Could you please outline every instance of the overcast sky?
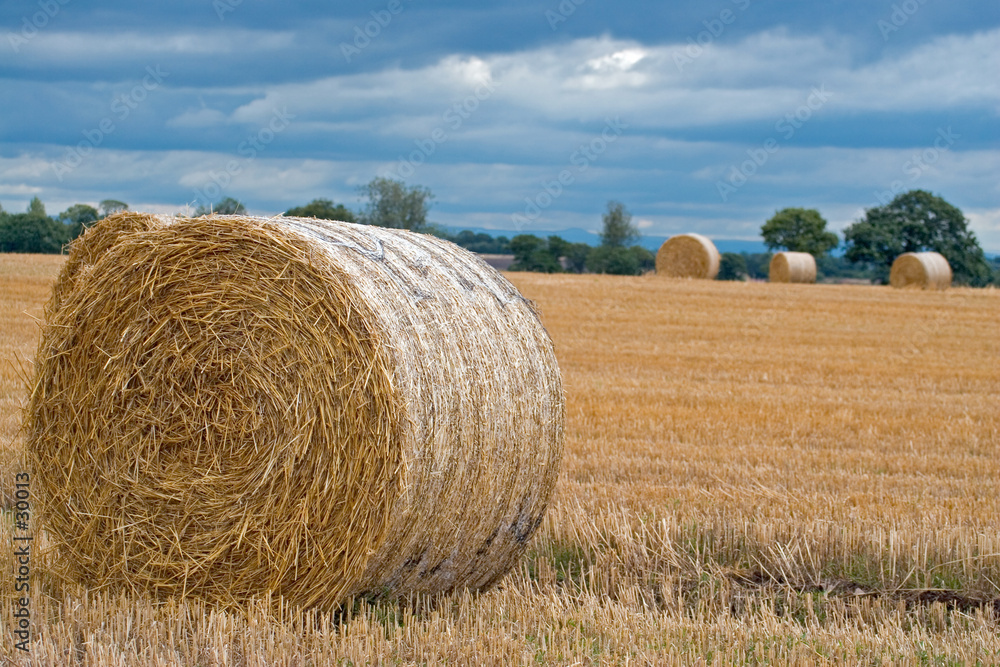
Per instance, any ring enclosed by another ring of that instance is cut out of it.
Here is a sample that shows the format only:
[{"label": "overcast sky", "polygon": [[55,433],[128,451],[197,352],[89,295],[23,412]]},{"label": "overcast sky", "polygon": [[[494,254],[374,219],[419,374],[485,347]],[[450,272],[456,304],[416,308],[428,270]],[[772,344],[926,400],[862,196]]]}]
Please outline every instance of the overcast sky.
[{"label": "overcast sky", "polygon": [[3,1],[0,43],[0,205],[19,212],[37,195],[54,214],[74,203],[116,198],[142,211],[175,212],[232,195],[254,213],[273,214],[322,196],[358,208],[357,187],[380,175],[428,187],[437,195],[430,219],[443,224],[523,232],[578,227],[597,230],[608,199],[623,201],[649,236],[696,231],[718,239],[758,239],[760,226],[775,210],[790,206],[817,208],[837,231],[895,193],[915,188],[930,190],[963,209],[986,250],[1000,253],[1000,4],[995,0],[823,0],[809,3],[750,0],[651,2],[592,0],[518,0],[481,7],[449,0],[388,0],[282,3],[251,0],[182,0],[166,3],[67,0]]}]

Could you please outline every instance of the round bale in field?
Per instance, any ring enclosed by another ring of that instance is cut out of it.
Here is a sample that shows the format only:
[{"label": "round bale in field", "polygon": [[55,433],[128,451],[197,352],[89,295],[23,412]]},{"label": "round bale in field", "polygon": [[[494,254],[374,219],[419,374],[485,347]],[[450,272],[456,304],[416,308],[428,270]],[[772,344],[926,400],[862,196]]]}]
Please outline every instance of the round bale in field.
[{"label": "round bale in field", "polygon": [[946,258],[937,252],[922,252],[916,253],[908,252],[898,256],[892,264],[890,274],[890,284],[896,288],[912,287],[926,289],[946,289],[951,286],[952,278],[952,270]]},{"label": "round bale in field", "polygon": [[815,283],[817,275],[817,270],[814,256],[807,252],[777,252],[772,258],[769,265],[769,281],[784,283]]},{"label": "round bale in field", "polygon": [[689,233],[674,236],[663,243],[656,256],[656,274],[661,275],[686,278],[713,279],[719,274],[720,254],[711,240],[699,234]]},{"label": "round bale in field", "polygon": [[124,213],[105,219],[75,242],[49,302],[27,414],[26,437],[44,527],[56,545],[64,577],[95,587],[166,596],[195,596],[229,607],[268,593],[303,606],[334,606],[353,594],[390,595],[490,586],[520,558],[544,514],[556,480],[563,443],[564,397],[552,344],[533,307],[506,279],[471,253],[438,238],[397,230],[312,219],[221,216],[194,219]]}]

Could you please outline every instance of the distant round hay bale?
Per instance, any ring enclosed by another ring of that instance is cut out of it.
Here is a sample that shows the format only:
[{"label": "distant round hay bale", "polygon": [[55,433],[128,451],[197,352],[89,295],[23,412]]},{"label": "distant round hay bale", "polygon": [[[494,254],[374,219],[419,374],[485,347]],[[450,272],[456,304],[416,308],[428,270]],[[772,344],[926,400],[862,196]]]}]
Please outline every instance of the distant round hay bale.
[{"label": "distant round hay bale", "polygon": [[772,258],[769,265],[769,282],[784,283],[815,283],[817,275],[817,270],[814,256],[807,252],[777,252]]},{"label": "distant round hay bale", "polygon": [[689,233],[674,236],[663,243],[656,256],[656,273],[673,277],[713,279],[719,274],[720,254],[711,240],[699,234]]},{"label": "distant round hay bale", "polygon": [[909,252],[898,256],[893,263],[890,272],[890,284],[896,288],[914,287],[925,289],[947,289],[952,283],[952,270],[946,258],[937,252],[923,252],[915,253]]},{"label": "distant round hay bale", "polygon": [[266,593],[306,606],[331,606],[362,592],[392,595],[489,586],[512,568],[540,523],[556,479],[562,450],[564,405],[561,380],[550,339],[532,307],[507,280],[472,254],[444,240],[409,232],[318,220],[227,216],[193,219],[126,213],[106,219],[75,242],[48,307],[25,428],[43,526],[53,540],[66,578],[94,587],[175,596],[194,595],[229,607]]}]

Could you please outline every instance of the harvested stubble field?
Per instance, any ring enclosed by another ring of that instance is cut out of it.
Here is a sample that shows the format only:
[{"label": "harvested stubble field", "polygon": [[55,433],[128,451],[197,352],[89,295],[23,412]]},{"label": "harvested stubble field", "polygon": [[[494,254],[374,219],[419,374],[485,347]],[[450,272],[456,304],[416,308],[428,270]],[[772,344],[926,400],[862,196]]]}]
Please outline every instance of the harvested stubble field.
[{"label": "harvested stubble field", "polygon": [[[218,613],[195,602],[159,604],[55,587],[46,579],[44,560],[33,562],[33,665],[589,664],[994,664],[1000,662],[1000,296],[996,290],[909,291],[883,287],[747,284],[643,278],[509,274],[510,279],[537,304],[556,345],[567,393],[567,450],[553,505],[523,565],[490,592],[401,601],[359,600],[339,614],[265,612],[266,601],[240,614]],[[0,488],[7,499],[20,464],[16,434],[24,391],[15,367],[35,353],[38,317],[61,259],[0,255],[0,426],[3,442]],[[0,581],[3,631],[0,663],[29,664],[15,649],[10,628],[13,584],[6,574]],[[5,511],[0,546],[1,571],[11,572],[11,514]]]}]

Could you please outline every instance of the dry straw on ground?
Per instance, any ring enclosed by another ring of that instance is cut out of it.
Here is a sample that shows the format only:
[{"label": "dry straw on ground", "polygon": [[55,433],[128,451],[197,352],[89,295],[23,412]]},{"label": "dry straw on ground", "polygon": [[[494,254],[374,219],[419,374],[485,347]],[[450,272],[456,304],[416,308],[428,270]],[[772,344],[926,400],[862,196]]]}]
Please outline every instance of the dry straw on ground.
[{"label": "dry straw on ground", "polygon": [[816,281],[817,271],[815,259],[810,253],[796,252],[778,252],[772,258],[769,265],[769,281],[785,283],[812,283]]},{"label": "dry straw on ground", "polygon": [[223,216],[190,220],[128,213],[108,218],[75,243],[49,303],[27,415],[26,440],[45,526],[55,541],[63,576],[97,589],[151,591],[155,596],[192,595],[226,605],[268,592],[303,605],[332,606],[350,595],[371,592],[391,595],[489,586],[512,567],[541,521],[556,480],[562,447],[564,399],[551,341],[532,307],[506,279],[475,256],[445,241],[409,232],[306,219]]},{"label": "dry straw on ground", "polygon": [[711,240],[699,234],[691,233],[674,236],[663,243],[656,256],[656,273],[672,277],[714,279],[718,274],[720,262],[720,254]]},{"label": "dry straw on ground", "polygon": [[952,270],[946,258],[937,252],[923,252],[915,253],[909,252],[898,256],[893,263],[890,272],[890,284],[895,288],[915,287],[926,289],[946,289],[951,286],[952,278]]},{"label": "dry straw on ground", "polygon": [[[567,392],[566,448],[555,495],[525,557],[499,585],[480,595],[457,594],[355,604],[352,613],[301,612],[272,618],[263,604],[223,613],[196,599],[160,603],[146,595],[112,595],[69,586],[49,589],[46,560],[32,558],[32,653],[17,651],[7,618],[0,625],[0,665],[41,667],[74,665],[275,667],[378,664],[520,665],[525,664],[1000,665],[1000,456],[999,365],[982,362],[997,357],[1000,291],[987,289],[895,290],[863,285],[833,285],[820,289],[774,289],[774,285],[521,272],[509,275],[522,294],[538,302],[556,347]],[[0,401],[0,431],[12,437],[24,394],[13,373],[18,359],[31,359],[39,337],[31,316],[39,316],[60,257],[0,255],[0,376],[8,393]],[[14,556],[12,513],[0,512],[0,561],[9,573]],[[14,609],[14,577],[0,575],[0,607]],[[20,457],[21,444],[0,440],[0,467]],[[0,479],[13,486],[16,463]]]}]

